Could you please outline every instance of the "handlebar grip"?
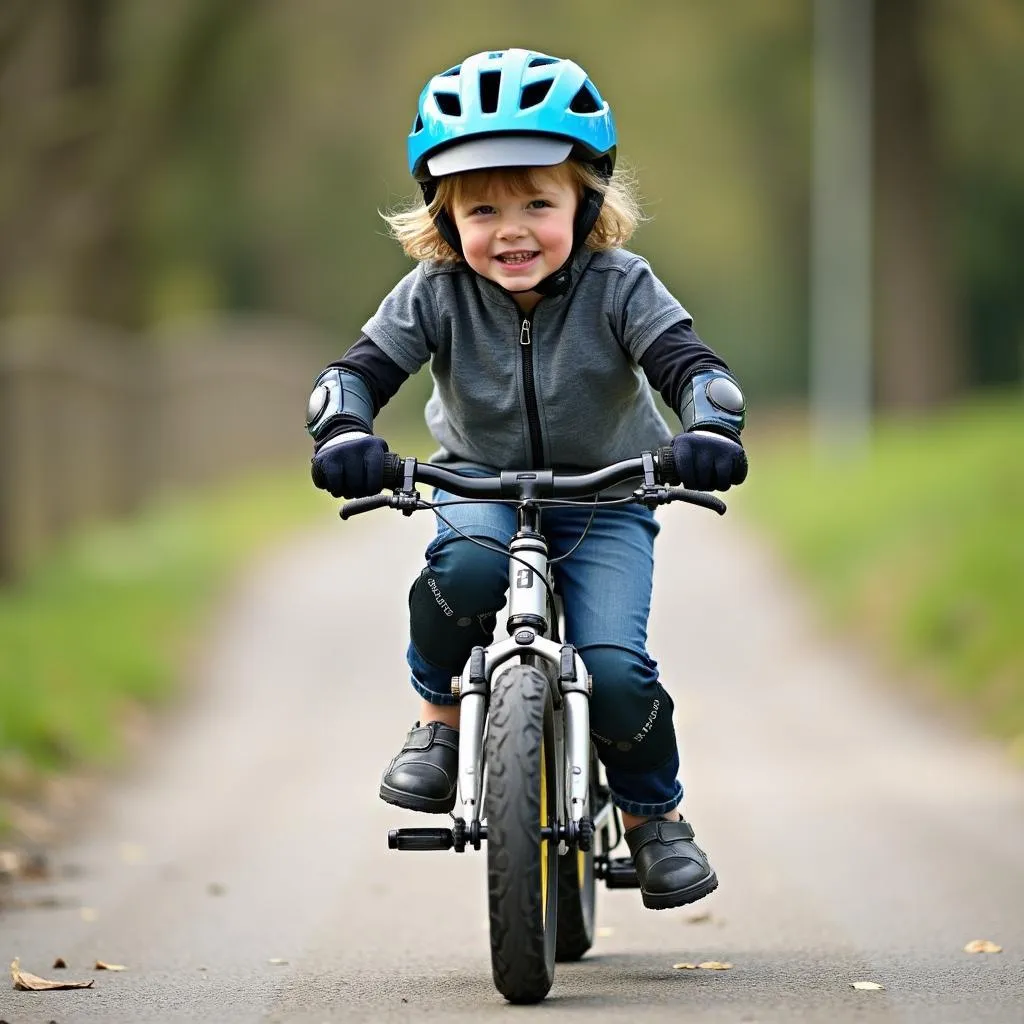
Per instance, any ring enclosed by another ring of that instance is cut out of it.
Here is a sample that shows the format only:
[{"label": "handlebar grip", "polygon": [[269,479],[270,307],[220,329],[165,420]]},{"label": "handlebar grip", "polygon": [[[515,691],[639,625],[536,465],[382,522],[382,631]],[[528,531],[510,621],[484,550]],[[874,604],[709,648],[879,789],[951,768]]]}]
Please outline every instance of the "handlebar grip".
[{"label": "handlebar grip", "polygon": [[703,491],[697,491],[681,488],[673,488],[668,493],[678,500],[683,500],[691,504],[701,506],[716,512],[720,515],[724,515],[727,510],[725,502],[711,493]]},{"label": "handlebar grip", "polygon": [[401,486],[403,478],[403,467],[404,459],[395,453],[390,452],[386,452],[384,457],[383,478],[383,487],[392,490],[396,489]]},{"label": "handlebar grip", "polygon": [[358,498],[346,502],[339,511],[340,519],[345,520],[355,515],[388,505],[391,499],[390,495],[379,494]]},{"label": "handlebar grip", "polygon": [[673,450],[671,446],[662,446],[658,448],[657,455],[658,467],[662,483],[672,486],[680,484],[681,480],[676,471],[675,460]]}]

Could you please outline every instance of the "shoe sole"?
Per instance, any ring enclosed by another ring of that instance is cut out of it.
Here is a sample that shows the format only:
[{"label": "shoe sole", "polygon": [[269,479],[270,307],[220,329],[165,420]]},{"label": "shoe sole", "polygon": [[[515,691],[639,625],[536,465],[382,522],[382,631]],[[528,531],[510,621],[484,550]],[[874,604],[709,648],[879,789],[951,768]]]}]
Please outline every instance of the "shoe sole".
[{"label": "shoe sole", "polygon": [[668,893],[649,894],[641,888],[642,903],[646,908],[656,910],[669,909],[693,903],[707,896],[718,887],[717,876],[713,872],[709,877],[691,886]]},{"label": "shoe sole", "polygon": [[454,808],[455,801],[454,796],[441,799],[424,797],[397,790],[382,783],[379,792],[380,799],[388,803],[406,809],[420,812],[441,814],[450,813]]}]

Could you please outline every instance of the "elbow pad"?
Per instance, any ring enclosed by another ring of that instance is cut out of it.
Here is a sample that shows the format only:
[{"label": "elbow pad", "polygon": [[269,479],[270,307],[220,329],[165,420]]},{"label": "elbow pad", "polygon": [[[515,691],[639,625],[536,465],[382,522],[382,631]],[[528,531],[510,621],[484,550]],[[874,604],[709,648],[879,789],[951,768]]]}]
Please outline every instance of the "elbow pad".
[{"label": "elbow pad", "polygon": [[679,416],[685,432],[698,429],[716,431],[738,442],[745,422],[745,399],[736,381],[727,373],[717,368],[697,372],[685,386]]},{"label": "elbow pad", "polygon": [[318,445],[337,427],[346,426],[354,430],[362,429],[372,434],[373,412],[372,397],[366,384],[359,375],[332,366],[322,372],[317,379],[308,402],[306,420],[307,430]]}]

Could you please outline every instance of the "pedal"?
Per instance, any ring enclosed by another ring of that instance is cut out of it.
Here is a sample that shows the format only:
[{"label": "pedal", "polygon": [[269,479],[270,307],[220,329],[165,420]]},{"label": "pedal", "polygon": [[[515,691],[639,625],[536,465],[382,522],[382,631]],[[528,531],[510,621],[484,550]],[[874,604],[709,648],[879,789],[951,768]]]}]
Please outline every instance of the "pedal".
[{"label": "pedal", "polygon": [[621,857],[619,858],[610,858],[601,865],[597,876],[603,879],[607,888],[616,889],[639,888],[640,886],[633,861],[631,857]]},{"label": "pedal", "polygon": [[388,831],[388,849],[417,851],[446,850],[453,848],[454,844],[454,837],[452,829],[440,828],[402,828]]}]

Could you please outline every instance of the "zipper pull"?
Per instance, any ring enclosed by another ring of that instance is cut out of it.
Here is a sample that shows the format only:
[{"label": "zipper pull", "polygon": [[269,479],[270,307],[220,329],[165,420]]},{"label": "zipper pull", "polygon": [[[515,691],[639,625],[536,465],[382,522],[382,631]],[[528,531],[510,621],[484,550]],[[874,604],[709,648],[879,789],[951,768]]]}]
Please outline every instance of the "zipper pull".
[{"label": "zipper pull", "polygon": [[524,319],[521,324],[520,341],[520,345],[525,346],[529,346],[531,343],[530,330],[530,323],[529,319]]}]

